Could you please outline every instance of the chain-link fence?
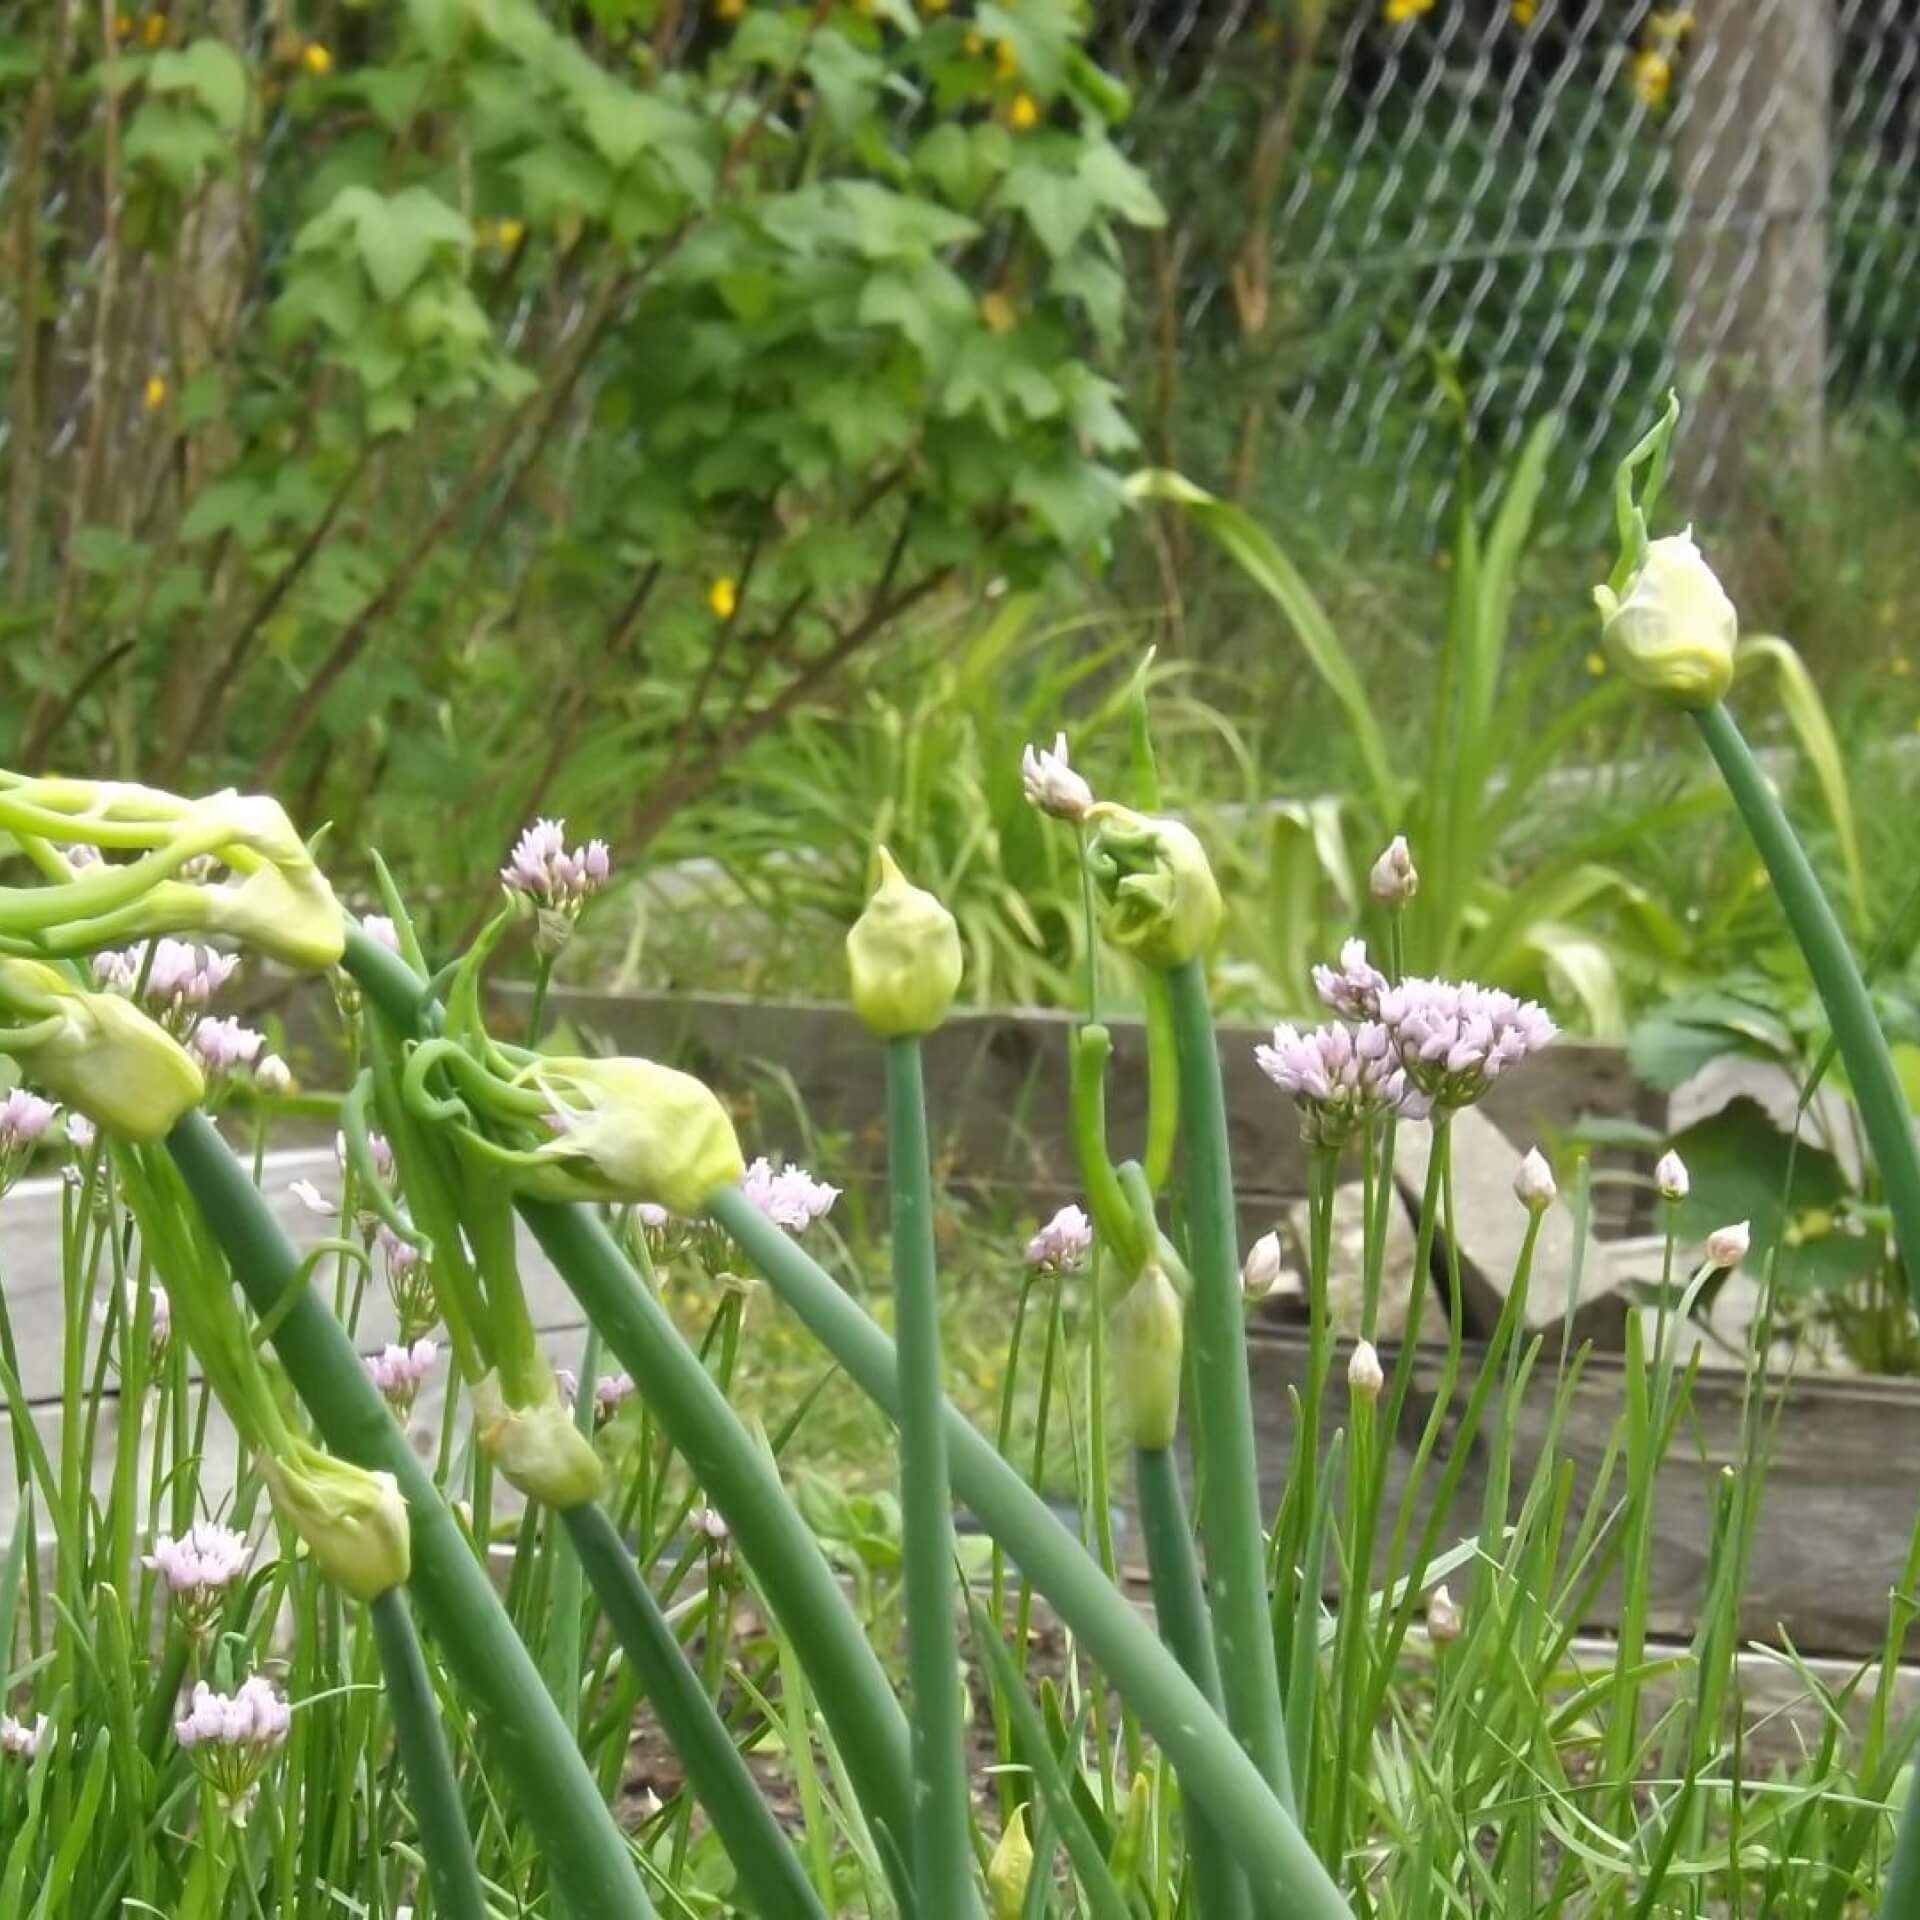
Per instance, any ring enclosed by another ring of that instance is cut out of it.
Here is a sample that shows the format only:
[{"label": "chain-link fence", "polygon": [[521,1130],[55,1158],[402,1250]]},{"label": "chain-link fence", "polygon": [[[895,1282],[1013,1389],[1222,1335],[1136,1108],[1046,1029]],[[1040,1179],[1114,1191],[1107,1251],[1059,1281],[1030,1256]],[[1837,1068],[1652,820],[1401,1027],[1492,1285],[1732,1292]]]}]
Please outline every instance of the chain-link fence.
[{"label": "chain-link fence", "polygon": [[1109,22],[1109,48],[1139,92],[1130,139],[1166,196],[1171,221],[1143,275],[1153,362],[1139,384],[1153,451],[1249,498],[1281,468],[1323,505],[1343,485],[1370,488],[1387,518],[1443,511],[1464,425],[1487,478],[1543,412],[1561,416],[1566,497],[1603,505],[1597,479],[1661,390],[1676,381],[1693,402],[1683,483],[1700,500],[1734,493],[1759,463],[1817,448],[1826,418],[1855,401],[1904,404],[1920,397],[1920,194],[1920,0],[1699,0],[1663,7],[1627,0],[1134,0]]}]

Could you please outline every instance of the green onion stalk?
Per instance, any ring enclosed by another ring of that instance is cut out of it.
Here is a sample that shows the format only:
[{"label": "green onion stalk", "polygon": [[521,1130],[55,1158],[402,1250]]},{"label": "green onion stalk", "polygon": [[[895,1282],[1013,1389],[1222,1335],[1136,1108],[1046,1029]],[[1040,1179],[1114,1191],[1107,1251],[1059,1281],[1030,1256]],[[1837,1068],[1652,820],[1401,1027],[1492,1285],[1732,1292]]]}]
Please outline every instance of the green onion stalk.
[{"label": "green onion stalk", "polygon": [[491,1748],[546,1856],[555,1884],[571,1910],[615,1920],[641,1920],[653,1912],[627,1846],[532,1661],[457,1523],[395,1422],[339,1323],[306,1285],[301,1262],[259,1193],[203,1114],[182,1117],[167,1138],[168,1151],[254,1309],[273,1326],[272,1341],[288,1377],[328,1445],[344,1459],[394,1476],[406,1504],[411,1535],[410,1587],[457,1683],[476,1709]]},{"label": "green onion stalk", "polygon": [[[517,1209],[715,1507],[779,1622],[800,1649],[866,1818],[883,1833],[882,1856],[891,1866],[909,1847],[912,1766],[907,1720],[812,1531],[788,1499],[774,1465],[741,1424],[698,1357],[590,1211],[522,1191],[515,1197]],[[430,986],[406,963],[357,928],[349,928],[343,962],[381,1017],[407,1032],[432,1032],[442,1020]],[[396,1159],[404,1165],[405,1146],[395,1140]]]},{"label": "green onion stalk", "polygon": [[[1028,1484],[950,1402],[944,1408],[953,1489],[1046,1598],[1164,1750],[1193,1802],[1204,1808],[1253,1885],[1312,1920],[1350,1920],[1349,1909],[1295,1821],[1177,1660]],[[755,1267],[869,1398],[897,1423],[902,1415],[898,1362],[893,1342],[810,1256],[733,1185],[710,1195],[705,1212],[731,1235]]]},{"label": "green onion stalk", "polygon": [[945,1406],[921,1040],[944,1020],[962,977],[963,957],[956,921],[937,898],[907,881],[883,846],[876,850],[878,881],[846,939],[851,1004],[865,1025],[883,1041],[889,1129],[889,1188],[901,1403],[900,1488],[914,1769],[912,1872],[920,1911],[930,1918],[976,1914],[970,1797],[958,1675],[952,1503],[942,1410]]}]

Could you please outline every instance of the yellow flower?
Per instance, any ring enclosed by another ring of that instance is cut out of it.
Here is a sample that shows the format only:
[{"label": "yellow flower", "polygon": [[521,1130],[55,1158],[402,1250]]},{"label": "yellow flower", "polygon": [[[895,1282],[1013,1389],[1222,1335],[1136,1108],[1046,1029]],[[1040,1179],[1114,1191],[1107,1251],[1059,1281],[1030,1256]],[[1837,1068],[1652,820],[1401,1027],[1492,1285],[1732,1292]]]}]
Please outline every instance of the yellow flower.
[{"label": "yellow flower", "polygon": [[994,52],[996,72],[1003,79],[1013,79],[1020,71],[1017,52],[1010,40],[1003,38],[995,41]]},{"label": "yellow flower", "polygon": [[981,318],[988,330],[997,335],[1004,335],[1014,331],[1018,318],[1015,303],[1003,290],[993,289],[982,296],[980,303]]},{"label": "yellow flower", "polygon": [[1665,53],[1649,48],[1636,54],[1631,64],[1631,78],[1633,89],[1643,105],[1651,109],[1660,107],[1667,100],[1672,80],[1672,62]]},{"label": "yellow flower", "polygon": [[1015,97],[1008,110],[1008,122],[1015,131],[1029,131],[1038,124],[1041,116],[1038,105],[1031,95],[1023,92]]},{"label": "yellow flower", "polygon": [[1523,28],[1531,24],[1537,13],[1538,0],[1511,0],[1510,13],[1514,24]]},{"label": "yellow flower", "polygon": [[301,59],[308,72],[317,77],[324,77],[332,70],[333,58],[328,48],[317,40],[306,44],[302,51]]},{"label": "yellow flower", "polygon": [[151,12],[144,16],[141,25],[141,33],[144,44],[150,48],[157,47],[165,37],[167,29],[166,15],[156,12]]},{"label": "yellow flower", "polygon": [[716,0],[715,7],[716,16],[723,20],[738,20],[745,11],[746,0]]},{"label": "yellow flower", "polygon": [[712,582],[707,593],[707,603],[714,616],[721,620],[730,620],[736,612],[738,601],[737,584],[730,576],[720,576]]},{"label": "yellow flower", "polygon": [[115,38],[123,42],[132,35],[134,23],[129,15],[122,13],[116,15],[114,25]]},{"label": "yellow flower", "polygon": [[147,412],[156,412],[164,405],[167,397],[167,384],[163,376],[157,373],[149,376],[145,384],[143,394],[143,404]]},{"label": "yellow flower", "polygon": [[525,234],[525,224],[521,220],[510,218],[499,221],[494,232],[495,242],[503,252],[510,252],[520,244]]},{"label": "yellow flower", "polygon": [[1604,676],[1608,669],[1608,663],[1603,652],[1596,649],[1588,652],[1585,658],[1585,667],[1589,675],[1595,677]]},{"label": "yellow flower", "polygon": [[1384,16],[1388,24],[1395,25],[1407,23],[1431,11],[1436,0],[1385,0]]}]

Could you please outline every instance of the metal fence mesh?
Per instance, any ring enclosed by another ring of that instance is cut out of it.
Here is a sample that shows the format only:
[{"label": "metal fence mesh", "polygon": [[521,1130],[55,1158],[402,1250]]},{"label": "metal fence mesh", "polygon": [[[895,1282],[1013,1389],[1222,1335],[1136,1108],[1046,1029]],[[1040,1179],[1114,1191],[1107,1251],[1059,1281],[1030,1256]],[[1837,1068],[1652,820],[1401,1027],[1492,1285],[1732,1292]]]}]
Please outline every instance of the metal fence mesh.
[{"label": "metal fence mesh", "polygon": [[[1638,0],[1165,0],[1135,0],[1109,17],[1108,47],[1140,94],[1128,139],[1167,197],[1170,219],[1143,288],[1163,364],[1149,385],[1156,447],[1247,496],[1282,464],[1316,496],[1363,470],[1393,517],[1444,511],[1463,420],[1487,483],[1536,417],[1559,413],[1566,497],[1604,505],[1595,481],[1660,391],[1676,381],[1694,401],[1684,484],[1702,499],[1739,485],[1758,452],[1810,447],[1835,407],[1915,397],[1920,258],[1919,4],[1914,0],[1703,0],[1662,9]],[[1226,415],[1211,434],[1190,427],[1213,409]]]}]

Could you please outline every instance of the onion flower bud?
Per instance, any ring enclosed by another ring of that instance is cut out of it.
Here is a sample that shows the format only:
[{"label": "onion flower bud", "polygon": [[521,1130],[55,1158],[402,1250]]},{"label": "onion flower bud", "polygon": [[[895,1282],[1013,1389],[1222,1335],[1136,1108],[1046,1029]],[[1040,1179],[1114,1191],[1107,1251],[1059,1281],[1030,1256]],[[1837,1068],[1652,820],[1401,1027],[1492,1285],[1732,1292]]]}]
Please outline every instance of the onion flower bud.
[{"label": "onion flower bud", "polygon": [[1690,709],[1711,706],[1723,696],[1732,680],[1738,624],[1734,607],[1693,540],[1689,531],[1651,541],[1622,598],[1604,584],[1593,591],[1602,619],[1602,641],[1606,652],[1626,679]]},{"label": "onion flower bud", "polygon": [[1128,1437],[1140,1449],[1163,1450],[1172,1444],[1177,1430],[1183,1346],[1183,1316],[1181,1298],[1159,1267],[1148,1266],[1114,1309],[1113,1361]]},{"label": "onion flower bud", "polygon": [[262,1454],[259,1464],[276,1512],[304,1541],[321,1571],[346,1593],[367,1603],[406,1581],[410,1572],[410,1533],[406,1505],[395,1477],[334,1458],[298,1439],[284,1455]]},{"label": "onion flower bud", "polygon": [[963,958],[954,917],[934,895],[909,883],[883,845],[875,852],[881,879],[846,939],[853,1008],[870,1030],[885,1038],[921,1035],[937,1029],[951,1005],[961,978]]},{"label": "onion flower bud", "polygon": [[490,1371],[472,1385],[475,1426],[481,1442],[510,1483],[532,1498],[561,1511],[596,1498],[604,1482],[604,1471],[589,1439],[577,1429],[572,1412],[549,1377],[543,1398],[528,1407],[508,1403],[498,1373]]},{"label": "onion flower bud", "polygon": [[1109,939],[1155,972],[1171,971],[1207,950],[1217,934],[1223,918],[1223,902],[1203,846],[1188,827],[1172,819],[1144,816],[1114,803],[1097,803],[1086,816],[1094,829],[1088,850],[1089,867],[1108,908],[1104,927]]}]

